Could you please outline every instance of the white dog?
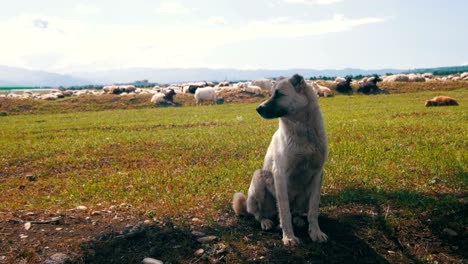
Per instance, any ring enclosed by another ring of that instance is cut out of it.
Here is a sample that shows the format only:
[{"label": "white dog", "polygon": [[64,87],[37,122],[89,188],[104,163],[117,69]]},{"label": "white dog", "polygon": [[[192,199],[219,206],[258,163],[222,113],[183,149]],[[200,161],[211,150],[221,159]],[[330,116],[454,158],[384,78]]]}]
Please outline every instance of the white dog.
[{"label": "white dog", "polygon": [[237,215],[252,215],[260,222],[262,230],[269,230],[273,228],[273,218],[279,216],[283,236],[282,240],[285,246],[293,246],[299,244],[300,240],[293,234],[293,222],[297,227],[306,225],[300,217],[306,215],[309,223],[309,235],[313,241],[324,242],[329,238],[321,231],[318,223],[320,192],[324,165],[328,154],[328,145],[321,112],[313,88],[307,85],[302,76],[296,74],[288,79],[284,79],[278,82],[272,92],[272,96],[257,108],[257,112],[265,119],[279,118],[279,128],[273,137],[264,160],[263,169],[255,171],[249,188],[247,200],[243,193],[234,193],[233,208]]}]

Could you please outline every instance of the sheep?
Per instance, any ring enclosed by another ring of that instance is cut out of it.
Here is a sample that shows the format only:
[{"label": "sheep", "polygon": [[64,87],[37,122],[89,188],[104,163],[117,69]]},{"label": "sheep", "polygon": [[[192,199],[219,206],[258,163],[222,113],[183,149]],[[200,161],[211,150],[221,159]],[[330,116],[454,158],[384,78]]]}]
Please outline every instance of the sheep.
[{"label": "sheep", "polygon": [[385,77],[383,81],[386,82],[407,82],[409,81],[409,77],[403,74],[398,74],[396,75],[392,75]]},{"label": "sheep", "polygon": [[352,80],[353,79],[349,76],[346,76],[345,80],[346,81],[337,83],[336,87],[336,91],[340,93],[348,94],[352,94],[353,92],[352,88],[351,88],[350,84]]},{"label": "sheep", "polygon": [[316,83],[317,82],[312,82],[312,86],[317,95],[317,96],[321,97],[319,96],[325,97],[329,97],[333,96],[332,90],[327,87],[323,86],[322,86]]},{"label": "sheep", "polygon": [[414,74],[409,74],[408,77],[410,82],[425,82],[426,80],[423,76]]},{"label": "sheep", "polygon": [[377,86],[377,84],[378,82],[383,80],[377,75],[373,75],[373,76],[365,78],[360,82],[359,83],[359,87],[357,91],[358,93],[371,94],[375,94],[384,92]]},{"label": "sheep", "polygon": [[255,80],[251,82],[252,87],[253,86],[257,86],[264,90],[271,91],[274,86],[276,82],[274,80],[266,79],[258,79],[260,80]]},{"label": "sheep", "polygon": [[174,101],[173,103],[173,98],[176,94],[174,90],[170,88],[169,92],[165,93],[159,92],[155,93],[151,99],[151,103],[153,103],[159,105],[175,105]]},{"label": "sheep", "polygon": [[197,106],[198,105],[203,101],[213,101],[213,105],[217,103],[217,100],[215,90],[213,87],[205,87],[203,88],[199,88],[195,91],[195,95],[194,95]]},{"label": "sheep", "polygon": [[437,106],[449,106],[454,105],[452,106],[457,106],[459,105],[456,99],[446,96],[438,96],[426,101],[425,104],[426,107]]},{"label": "sheep", "polygon": [[247,85],[249,86],[244,86],[242,89],[242,91],[249,93],[251,93],[257,95],[262,94],[262,89],[260,87],[252,85]]},{"label": "sheep", "polygon": [[339,83],[346,82],[346,79],[342,77],[336,77],[335,81],[334,82],[338,84]]}]

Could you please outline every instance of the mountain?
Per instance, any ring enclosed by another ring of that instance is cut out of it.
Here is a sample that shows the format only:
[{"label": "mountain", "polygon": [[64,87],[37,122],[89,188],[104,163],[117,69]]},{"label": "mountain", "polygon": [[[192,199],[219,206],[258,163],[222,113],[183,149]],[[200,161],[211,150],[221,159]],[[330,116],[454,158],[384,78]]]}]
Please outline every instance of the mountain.
[{"label": "mountain", "polygon": [[47,72],[45,71],[30,70],[21,68],[5,66],[0,66],[0,86],[49,86],[54,87],[61,86],[84,85],[92,83],[87,80],[67,75]]},{"label": "mountain", "polygon": [[152,82],[165,83],[195,81],[222,81],[226,80],[231,81],[246,80],[250,80],[283,76],[290,76],[296,73],[300,74],[307,78],[314,76],[329,76],[362,75],[393,73],[398,73],[403,70],[397,69],[365,70],[349,68],[338,70],[324,70],[302,69],[272,70],[266,70],[262,69],[254,70],[224,69],[194,68],[124,68],[105,71],[91,72],[79,72],[73,73],[73,75],[84,79],[90,80],[94,83],[128,83],[133,81],[146,79]]},{"label": "mountain", "polygon": [[262,69],[250,70],[228,69],[192,68],[126,68],[92,72],[77,72],[66,74],[61,74],[4,66],[0,66],[0,86],[48,86],[52,87],[63,86],[100,85],[118,83],[131,83],[138,80],[148,80],[153,83],[169,83],[195,81],[230,81],[251,80],[284,76],[290,76],[296,73],[303,75],[306,78],[322,76],[330,77],[352,75],[365,75],[408,72],[431,72],[435,74],[440,73],[449,74],[455,72],[468,71],[468,66],[439,67],[437,68],[415,69],[386,69],[370,70],[351,68],[322,70],[304,69],[270,70]]}]

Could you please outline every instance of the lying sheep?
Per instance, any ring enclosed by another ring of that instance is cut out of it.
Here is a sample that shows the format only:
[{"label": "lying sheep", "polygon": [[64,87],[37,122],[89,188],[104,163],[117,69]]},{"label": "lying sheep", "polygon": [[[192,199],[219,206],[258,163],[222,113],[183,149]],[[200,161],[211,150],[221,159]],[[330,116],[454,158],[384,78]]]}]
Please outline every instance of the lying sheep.
[{"label": "lying sheep", "polygon": [[359,83],[359,87],[357,91],[358,93],[371,94],[378,94],[383,92],[377,85],[378,82],[383,80],[377,75],[373,75],[373,76],[365,78],[361,81]]},{"label": "lying sheep", "polygon": [[449,106],[454,105],[452,106],[457,106],[459,105],[456,99],[446,96],[438,96],[426,101],[425,104],[426,107],[435,106]]},{"label": "lying sheep", "polygon": [[252,85],[248,85],[250,86],[244,86],[242,89],[242,91],[249,93],[251,93],[257,95],[262,94],[262,89],[260,87]]},{"label": "lying sheep", "polygon": [[153,95],[153,96],[151,99],[151,103],[153,103],[159,105],[175,105],[174,101],[173,103],[173,98],[176,94],[174,90],[170,88],[169,92],[165,93],[159,92]]},{"label": "lying sheep", "polygon": [[194,95],[197,106],[198,105],[203,101],[212,101],[215,106],[217,104],[217,100],[215,90],[213,87],[205,87],[203,88],[199,88],[195,91],[195,95]]},{"label": "lying sheep", "polygon": [[333,96],[332,90],[327,87],[320,85],[315,82],[312,82],[312,86],[317,95],[317,96],[322,97],[329,97]]},{"label": "lying sheep", "polygon": [[337,83],[336,87],[336,91],[340,93],[348,94],[352,94],[353,92],[352,88],[350,85],[350,84],[352,80],[353,79],[349,76],[346,76],[345,80],[344,78],[344,81]]}]

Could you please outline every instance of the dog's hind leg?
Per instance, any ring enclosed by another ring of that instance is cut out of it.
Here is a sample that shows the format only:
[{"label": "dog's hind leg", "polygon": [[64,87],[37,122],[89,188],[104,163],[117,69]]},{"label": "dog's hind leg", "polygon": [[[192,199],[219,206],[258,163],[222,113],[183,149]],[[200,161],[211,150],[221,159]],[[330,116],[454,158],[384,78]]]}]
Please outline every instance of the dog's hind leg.
[{"label": "dog's hind leg", "polygon": [[247,212],[254,215],[255,219],[260,222],[262,230],[270,230],[275,226],[270,218],[276,214],[276,205],[274,195],[274,191],[273,178],[271,172],[266,171],[262,170],[258,170],[254,172],[251,184],[249,188],[247,202]]}]

